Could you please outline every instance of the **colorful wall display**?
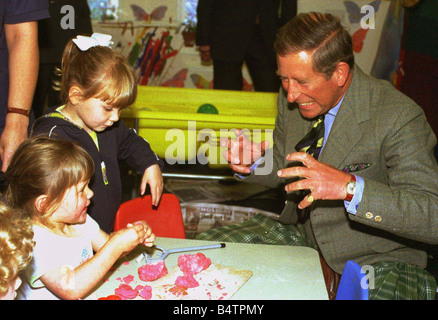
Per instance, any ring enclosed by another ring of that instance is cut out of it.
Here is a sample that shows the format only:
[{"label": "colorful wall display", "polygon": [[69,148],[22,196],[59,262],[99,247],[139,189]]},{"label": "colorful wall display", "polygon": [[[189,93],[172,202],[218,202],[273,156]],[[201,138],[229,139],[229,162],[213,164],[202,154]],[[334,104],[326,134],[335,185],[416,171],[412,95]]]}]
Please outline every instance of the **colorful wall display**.
[{"label": "colorful wall display", "polygon": [[355,61],[364,72],[371,74],[385,23],[388,13],[391,1],[383,0],[366,1],[362,0],[347,1],[341,0],[326,0],[322,1],[310,0],[298,0],[298,13],[303,12],[309,12],[314,11],[326,13],[330,13],[340,18],[343,24],[351,34],[353,41],[353,49],[355,56]]}]

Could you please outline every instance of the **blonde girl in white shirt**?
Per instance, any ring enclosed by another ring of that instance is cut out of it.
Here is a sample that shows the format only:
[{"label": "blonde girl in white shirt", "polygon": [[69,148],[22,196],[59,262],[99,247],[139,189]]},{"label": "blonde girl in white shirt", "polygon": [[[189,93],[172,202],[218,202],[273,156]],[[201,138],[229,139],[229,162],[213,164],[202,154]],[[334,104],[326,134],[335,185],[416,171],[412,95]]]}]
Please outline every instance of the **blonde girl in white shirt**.
[{"label": "blonde girl in white shirt", "polygon": [[32,219],[35,245],[32,262],[25,270],[25,280],[20,290],[19,299],[80,299],[85,297],[100,281],[119,257],[125,253],[130,251],[140,244],[152,247],[155,236],[146,222],[140,221],[110,235],[102,231],[94,220],[87,215],[87,208],[94,193],[87,187],[94,170],[94,164],[88,153],[79,146],[69,141],[43,137],[35,137],[27,140],[17,150],[6,172],[6,177],[9,183],[6,195],[6,201],[11,207],[21,209],[24,213],[22,219]]}]

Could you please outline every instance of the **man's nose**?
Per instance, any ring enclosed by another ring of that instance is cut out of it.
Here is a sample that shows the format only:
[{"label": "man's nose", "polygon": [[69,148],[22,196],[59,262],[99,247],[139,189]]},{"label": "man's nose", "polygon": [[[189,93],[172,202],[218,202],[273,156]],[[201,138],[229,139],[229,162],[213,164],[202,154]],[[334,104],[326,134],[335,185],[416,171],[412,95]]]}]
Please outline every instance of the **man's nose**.
[{"label": "man's nose", "polygon": [[296,81],[292,80],[291,79],[288,83],[287,94],[287,98],[288,102],[292,103],[296,101],[296,100],[300,94],[300,93],[298,90]]}]

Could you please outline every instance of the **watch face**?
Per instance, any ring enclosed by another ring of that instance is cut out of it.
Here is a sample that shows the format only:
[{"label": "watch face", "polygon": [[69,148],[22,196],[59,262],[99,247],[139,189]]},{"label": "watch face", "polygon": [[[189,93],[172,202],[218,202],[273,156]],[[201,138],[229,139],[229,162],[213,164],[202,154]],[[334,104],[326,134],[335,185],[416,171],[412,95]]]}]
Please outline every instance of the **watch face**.
[{"label": "watch face", "polygon": [[347,192],[350,194],[354,194],[355,192],[356,183],[357,182],[353,181],[349,183],[348,182],[347,188]]}]

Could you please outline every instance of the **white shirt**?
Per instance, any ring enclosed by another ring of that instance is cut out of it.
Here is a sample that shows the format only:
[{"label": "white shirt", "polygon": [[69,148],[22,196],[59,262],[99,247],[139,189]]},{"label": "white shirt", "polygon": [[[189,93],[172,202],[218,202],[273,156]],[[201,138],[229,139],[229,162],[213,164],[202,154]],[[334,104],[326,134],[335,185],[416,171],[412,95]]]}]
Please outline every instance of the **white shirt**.
[{"label": "white shirt", "polygon": [[99,232],[99,225],[88,215],[85,224],[76,224],[72,226],[79,235],[76,237],[67,237],[56,234],[46,228],[35,225],[33,226],[34,235],[33,239],[36,243],[33,253],[33,258],[30,264],[24,271],[25,278],[22,285],[19,290],[18,299],[35,300],[59,300],[60,298],[47,289],[40,279],[43,275],[52,270],[66,266],[72,270],[93,257],[92,239],[95,239]]}]

